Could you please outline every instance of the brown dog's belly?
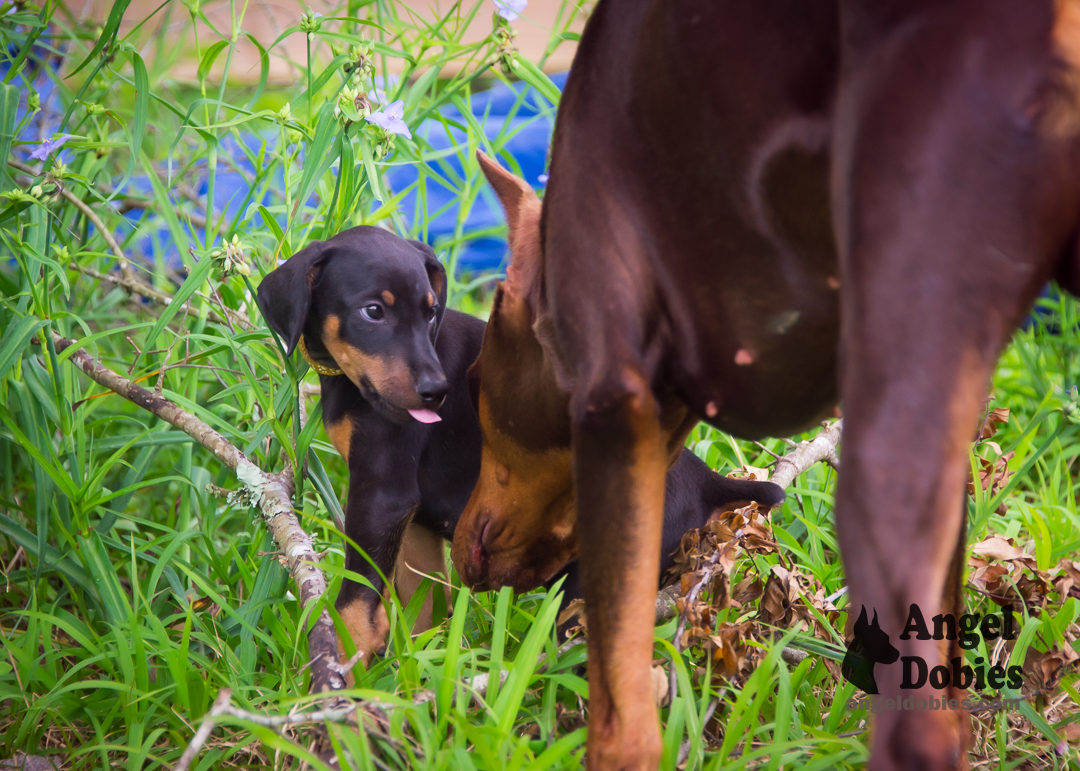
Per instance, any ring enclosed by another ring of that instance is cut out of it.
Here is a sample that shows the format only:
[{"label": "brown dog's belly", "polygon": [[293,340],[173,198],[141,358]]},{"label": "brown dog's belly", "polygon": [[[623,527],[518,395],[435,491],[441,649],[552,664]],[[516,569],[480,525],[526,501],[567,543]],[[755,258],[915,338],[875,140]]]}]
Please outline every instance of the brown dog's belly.
[{"label": "brown dog's belly", "polygon": [[[545,208],[547,220],[545,259],[550,305],[568,366],[576,377],[575,391],[603,391],[601,384],[626,365],[670,389],[695,413],[722,429],[747,438],[796,433],[828,414],[837,401],[840,271],[830,205],[830,149],[838,63],[837,8],[831,3],[640,3],[631,4],[639,20],[624,7],[618,19],[605,19],[609,40],[592,42],[595,49],[620,50],[621,40],[638,40],[628,75],[608,61],[585,59],[576,65],[593,73],[589,83],[567,92],[562,105]],[[621,89],[626,78],[633,84],[614,106],[604,99],[605,89]]]}]

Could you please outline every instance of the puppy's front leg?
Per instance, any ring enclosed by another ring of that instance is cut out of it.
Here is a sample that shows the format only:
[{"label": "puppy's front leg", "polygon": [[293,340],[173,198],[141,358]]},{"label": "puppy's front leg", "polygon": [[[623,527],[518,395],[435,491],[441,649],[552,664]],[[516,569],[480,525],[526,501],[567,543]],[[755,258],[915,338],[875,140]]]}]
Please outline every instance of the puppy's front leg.
[{"label": "puppy's front leg", "polygon": [[388,594],[384,577],[392,577],[404,533],[416,505],[414,501],[391,500],[381,494],[365,496],[364,489],[369,485],[357,484],[355,478],[351,482],[348,508],[346,514],[346,533],[351,542],[346,545],[345,570],[363,576],[372,586],[345,578],[335,605],[366,668],[370,664],[374,655],[384,650],[389,630],[389,622],[382,596]]}]

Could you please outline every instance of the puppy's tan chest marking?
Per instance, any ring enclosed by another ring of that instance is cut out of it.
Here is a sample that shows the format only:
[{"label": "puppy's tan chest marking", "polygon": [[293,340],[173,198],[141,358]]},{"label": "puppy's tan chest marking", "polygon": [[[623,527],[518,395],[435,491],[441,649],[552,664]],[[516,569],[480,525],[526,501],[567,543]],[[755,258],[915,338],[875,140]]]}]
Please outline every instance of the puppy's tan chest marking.
[{"label": "puppy's tan chest marking", "polygon": [[336,423],[331,424],[326,427],[327,433],[333,446],[337,449],[340,455],[348,462],[352,436],[353,432],[353,425],[351,420],[347,416]]}]

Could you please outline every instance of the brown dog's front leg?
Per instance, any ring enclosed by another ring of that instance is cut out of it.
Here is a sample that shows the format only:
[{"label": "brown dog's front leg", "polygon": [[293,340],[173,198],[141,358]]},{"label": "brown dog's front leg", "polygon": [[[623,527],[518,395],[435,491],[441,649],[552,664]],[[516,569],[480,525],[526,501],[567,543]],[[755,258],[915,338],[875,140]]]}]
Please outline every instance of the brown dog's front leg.
[{"label": "brown dog's front leg", "polygon": [[588,664],[590,691],[590,712],[587,757],[590,770],[656,769],[662,750],[650,671],[653,651],[654,608],[663,517],[664,483],[668,459],[657,403],[643,377],[624,376],[623,381],[595,389],[573,406],[574,426],[573,444],[577,493],[578,524],[581,542],[580,565],[589,623]]}]

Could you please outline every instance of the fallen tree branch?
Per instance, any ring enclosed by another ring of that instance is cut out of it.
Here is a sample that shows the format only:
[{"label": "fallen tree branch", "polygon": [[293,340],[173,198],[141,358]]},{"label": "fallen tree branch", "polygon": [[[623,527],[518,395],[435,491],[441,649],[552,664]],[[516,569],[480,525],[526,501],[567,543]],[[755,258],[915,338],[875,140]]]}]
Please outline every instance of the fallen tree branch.
[{"label": "fallen tree branch", "polygon": [[823,461],[836,468],[840,464],[834,452],[841,438],[842,421],[838,420],[834,423],[824,425],[822,429],[813,439],[797,444],[793,450],[777,460],[773,467],[773,472],[769,480],[786,489],[800,475],[817,463]]},{"label": "fallen tree branch", "polygon": [[[234,472],[259,509],[274,540],[287,562],[289,572],[297,587],[301,608],[306,612],[315,606],[327,590],[325,575],[317,566],[319,559],[314,550],[312,539],[302,528],[293,512],[292,499],[294,491],[293,472],[290,466],[277,475],[263,472],[221,434],[197,417],[174,404],[100,364],[86,351],[79,349],[71,354],[70,361],[93,381],[127,399],[189,435]],[[312,670],[311,693],[319,693],[340,690],[345,687],[345,678],[330,665],[337,662],[337,641],[333,624],[325,608],[308,631],[309,660]],[[77,342],[52,333],[57,352],[78,346]]]}]

